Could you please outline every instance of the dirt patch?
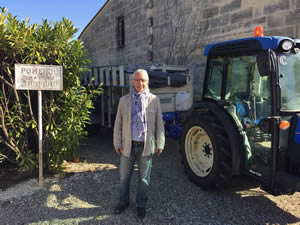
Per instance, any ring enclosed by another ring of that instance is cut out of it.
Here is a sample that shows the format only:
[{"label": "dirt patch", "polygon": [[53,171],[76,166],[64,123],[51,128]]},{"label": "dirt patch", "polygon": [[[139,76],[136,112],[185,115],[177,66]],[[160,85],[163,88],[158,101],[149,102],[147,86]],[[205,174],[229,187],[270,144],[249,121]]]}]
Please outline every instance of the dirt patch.
[{"label": "dirt patch", "polygon": [[73,173],[90,172],[94,172],[98,170],[105,170],[116,169],[118,168],[114,165],[110,164],[106,164],[100,163],[102,164],[96,163],[91,163],[81,162],[77,163],[71,162],[66,162],[63,164],[65,168],[64,171],[66,173]]}]

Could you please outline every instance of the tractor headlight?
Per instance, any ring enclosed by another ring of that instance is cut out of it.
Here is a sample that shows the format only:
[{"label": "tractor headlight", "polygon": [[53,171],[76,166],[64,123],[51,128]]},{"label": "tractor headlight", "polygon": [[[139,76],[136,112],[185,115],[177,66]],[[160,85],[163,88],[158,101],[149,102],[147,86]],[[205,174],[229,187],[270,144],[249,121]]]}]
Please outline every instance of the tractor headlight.
[{"label": "tractor headlight", "polygon": [[288,40],[284,40],[281,45],[282,49],[285,51],[289,51],[294,45],[294,43],[292,41]]}]

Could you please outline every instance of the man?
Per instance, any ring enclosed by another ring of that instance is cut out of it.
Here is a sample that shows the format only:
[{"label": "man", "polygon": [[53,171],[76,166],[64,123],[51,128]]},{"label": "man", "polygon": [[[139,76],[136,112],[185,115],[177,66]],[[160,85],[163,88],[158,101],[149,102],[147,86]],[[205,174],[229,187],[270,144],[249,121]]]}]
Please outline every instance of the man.
[{"label": "man", "polygon": [[130,190],[130,180],[133,170],[135,161],[137,161],[138,167],[138,189],[136,195],[137,216],[142,220],[146,215],[146,207],[152,163],[152,157],[156,152],[159,157],[163,150],[165,142],[164,128],[162,118],[162,114],[160,105],[160,101],[158,97],[150,93],[148,88],[149,80],[148,74],[146,70],[138,69],[133,75],[132,86],[129,93],[120,99],[114,126],[114,144],[115,150],[120,156],[120,199],[118,204],[114,210],[114,214],[120,214],[129,206]]}]

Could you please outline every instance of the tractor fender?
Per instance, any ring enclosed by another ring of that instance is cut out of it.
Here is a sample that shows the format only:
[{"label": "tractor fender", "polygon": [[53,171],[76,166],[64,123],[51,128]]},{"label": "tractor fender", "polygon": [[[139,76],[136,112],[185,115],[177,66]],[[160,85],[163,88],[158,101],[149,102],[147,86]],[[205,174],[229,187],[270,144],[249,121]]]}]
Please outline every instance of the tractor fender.
[{"label": "tractor fender", "polygon": [[243,167],[242,166],[244,162],[244,154],[242,146],[241,136],[239,134],[238,129],[232,117],[224,108],[220,106],[216,103],[211,101],[203,101],[195,104],[193,108],[193,111],[209,111],[215,115],[223,126],[229,140],[232,157],[232,175],[240,175]]}]

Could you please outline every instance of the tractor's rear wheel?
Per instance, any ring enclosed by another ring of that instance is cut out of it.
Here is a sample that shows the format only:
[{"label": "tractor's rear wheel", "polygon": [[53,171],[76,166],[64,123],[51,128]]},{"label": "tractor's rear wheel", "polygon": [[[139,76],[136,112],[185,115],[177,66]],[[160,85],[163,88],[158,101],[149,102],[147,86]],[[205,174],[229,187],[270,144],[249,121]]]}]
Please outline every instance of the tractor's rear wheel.
[{"label": "tractor's rear wheel", "polygon": [[230,145],[226,134],[225,129],[215,116],[211,112],[207,111],[208,112],[194,112],[185,122],[181,139],[181,153],[186,173],[193,182],[206,189],[215,187],[222,188],[228,185],[232,174],[231,163],[232,159],[230,149]]}]

